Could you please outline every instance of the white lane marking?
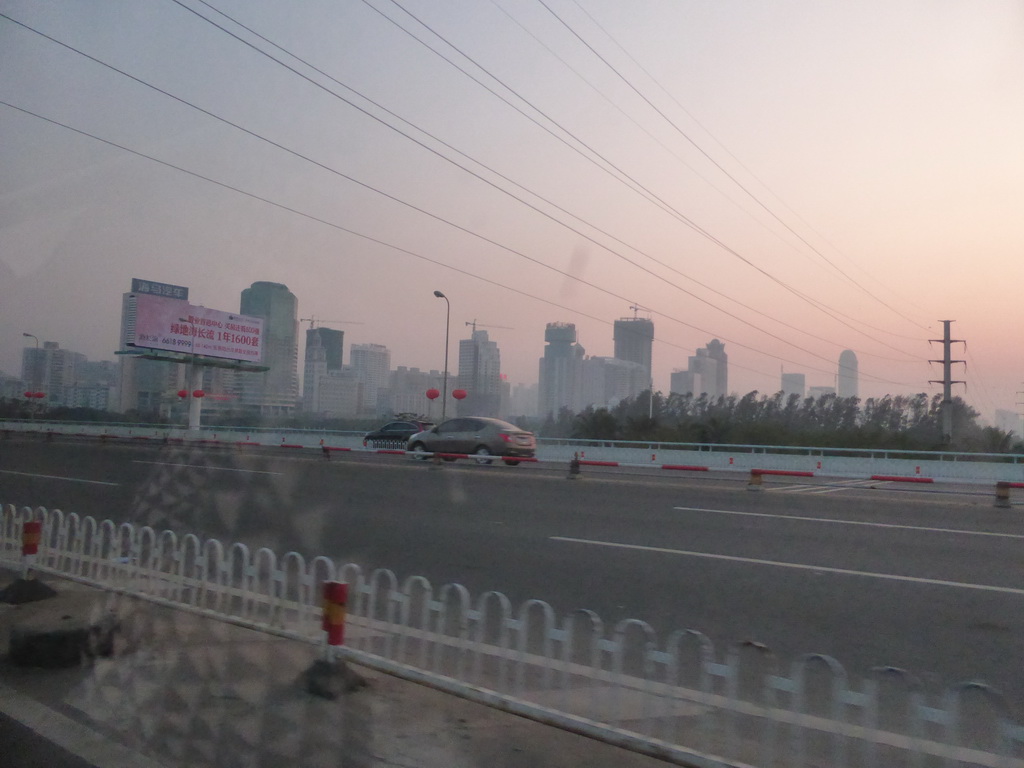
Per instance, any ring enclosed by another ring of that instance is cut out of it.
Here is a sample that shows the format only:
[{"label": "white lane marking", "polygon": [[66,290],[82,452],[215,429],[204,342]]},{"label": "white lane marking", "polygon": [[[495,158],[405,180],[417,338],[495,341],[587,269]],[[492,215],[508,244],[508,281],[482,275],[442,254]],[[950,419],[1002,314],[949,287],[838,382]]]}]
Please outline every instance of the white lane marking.
[{"label": "white lane marking", "polygon": [[783,487],[764,488],[771,493],[796,494],[821,494],[834,493],[846,490],[889,484],[884,481],[862,480],[850,480],[828,485],[812,484],[806,484]]},{"label": "white lane marking", "polygon": [[225,467],[176,463],[137,460],[133,460],[133,463],[146,464],[162,466],[192,468],[211,470],[229,471],[233,472],[258,474],[277,475],[284,474],[280,472],[276,472],[257,470],[242,469],[230,467]]},{"label": "white lane marking", "polygon": [[1024,589],[989,585],[981,585],[934,579],[853,570],[822,566],[794,563],[673,549],[667,548],[555,536],[548,539],[564,542],[676,555],[759,565],[763,565],[824,573],[872,578],[878,579],[1001,593],[1024,596]]},{"label": "white lane marking", "polygon": [[0,474],[6,474],[23,476],[33,478],[73,482],[111,486],[118,486],[118,483],[92,480],[69,477],[48,475],[7,470],[0,470]]},{"label": "white lane marking", "polygon": [[1013,539],[1024,539],[1024,535],[1005,533],[904,525],[859,521],[788,515],[781,515],[766,513],[704,508],[678,507],[673,507],[674,510],[704,512],[727,515],[759,517],[810,522],[815,522],[894,529],[898,529],[928,532],[966,535]]}]

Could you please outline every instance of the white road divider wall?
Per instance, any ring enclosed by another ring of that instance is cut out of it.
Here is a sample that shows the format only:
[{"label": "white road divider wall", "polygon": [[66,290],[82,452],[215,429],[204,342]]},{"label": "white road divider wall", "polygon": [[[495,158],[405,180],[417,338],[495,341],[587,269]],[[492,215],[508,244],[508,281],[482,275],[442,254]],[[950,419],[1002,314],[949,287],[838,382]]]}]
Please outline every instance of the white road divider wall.
[{"label": "white road divider wall", "polygon": [[832,766],[976,765],[1024,768],[1024,729],[1009,718],[1007,702],[987,684],[972,682],[929,693],[909,671],[881,667],[854,684],[837,660],[815,653],[785,665],[758,643],[736,644],[720,654],[700,631],[679,630],[662,639],[646,622],[630,619],[609,627],[592,611],[578,610],[558,618],[550,604],[532,599],[515,608],[504,594],[490,591],[474,599],[463,586],[451,583],[438,589],[416,575],[402,582],[388,569],[365,574],[359,566],[290,552],[284,554],[195,536],[39,508],[0,506],[0,565],[19,569],[24,522],[40,520],[43,532],[32,571],[51,574],[321,646],[325,644],[320,601],[324,581],[346,582],[349,590],[344,646],[336,651],[340,657],[466,698],[681,765],[712,768]]}]

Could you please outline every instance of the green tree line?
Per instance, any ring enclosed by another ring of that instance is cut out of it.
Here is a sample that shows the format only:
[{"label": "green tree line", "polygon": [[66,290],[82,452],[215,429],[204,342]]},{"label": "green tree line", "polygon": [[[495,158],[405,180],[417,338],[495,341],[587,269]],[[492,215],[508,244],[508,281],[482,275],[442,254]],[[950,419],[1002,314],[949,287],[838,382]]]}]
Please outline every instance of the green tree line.
[{"label": "green tree line", "polygon": [[544,437],[698,443],[808,446],[921,450],[952,450],[995,453],[1024,452],[1024,445],[1009,432],[978,423],[980,414],[957,396],[951,404],[953,442],[943,439],[942,395],[888,395],[874,399],[842,398],[832,393],[816,398],[782,394],[763,395],[756,391],[740,396],[712,398],[707,395],[676,394],[642,393],[611,408],[588,408],[576,414],[566,409],[541,421],[537,432]]},{"label": "green tree line", "polygon": [[[513,419],[522,426],[536,430],[539,436],[587,439],[758,445],[779,445],[920,450],[949,450],[996,453],[1024,453],[1024,444],[1010,432],[979,424],[979,413],[957,396],[951,403],[953,442],[944,441],[941,395],[889,395],[879,398],[841,398],[831,393],[814,399],[779,393],[764,396],[756,391],[740,396],[712,398],[706,395],[642,393],[611,408],[589,407],[577,414],[566,408],[541,420]],[[152,414],[107,412],[87,408],[43,407],[19,398],[0,398],[0,418],[139,423],[178,423]],[[251,414],[204,413],[205,425],[258,426],[327,430],[370,430],[379,423],[379,419],[323,419],[300,413],[269,422]]]}]

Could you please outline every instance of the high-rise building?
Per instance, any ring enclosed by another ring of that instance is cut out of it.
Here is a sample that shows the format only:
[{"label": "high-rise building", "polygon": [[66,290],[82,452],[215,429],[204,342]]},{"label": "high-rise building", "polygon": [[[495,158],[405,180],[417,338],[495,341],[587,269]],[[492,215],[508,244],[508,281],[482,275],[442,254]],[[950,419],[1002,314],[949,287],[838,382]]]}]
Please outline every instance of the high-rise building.
[{"label": "high-rise building", "polygon": [[694,379],[694,374],[687,369],[675,369],[670,375],[670,385],[669,390],[671,394],[693,394],[698,388]]},{"label": "high-rise building", "polygon": [[319,399],[320,385],[322,378],[333,372],[342,371],[344,332],[321,327],[307,329],[304,362],[303,391],[303,410],[315,413],[321,411]]},{"label": "high-rise building", "polygon": [[507,411],[507,415],[512,421],[520,417],[535,418],[539,413],[538,407],[539,393],[538,384],[526,384],[520,383],[511,387]]},{"label": "high-rise building", "polygon": [[77,369],[86,363],[86,358],[83,354],[60,349],[58,342],[45,341],[42,348],[27,347],[23,350],[22,369],[22,378],[32,391],[45,393],[47,405],[73,405],[74,394],[73,389],[78,377]]},{"label": "high-rise building", "polygon": [[695,355],[688,358],[688,370],[694,374],[697,387],[694,392],[695,395],[706,394],[715,399],[718,397],[717,386],[717,361],[710,357],[707,348],[700,348],[695,351]]},{"label": "high-rise building", "polygon": [[66,390],[66,404],[73,407],[84,407],[107,411],[112,410],[116,405],[115,395],[119,375],[118,364],[112,361],[87,361],[84,357],[76,366],[74,384]]},{"label": "high-rise building", "polygon": [[134,340],[136,317],[136,294],[151,294],[182,301],[183,311],[188,309],[188,287],[174,285],[133,278],[130,292],[123,294],[119,347],[120,353],[117,410],[121,412],[137,411],[141,413],[156,413],[167,416],[178,399],[175,393],[185,385],[186,366],[177,363],[143,359],[136,354],[128,354],[142,351],[127,344]]},{"label": "high-rise building", "polygon": [[364,411],[363,404],[363,383],[359,381],[357,374],[352,368],[347,367],[337,371],[332,371],[320,377],[317,394],[318,404],[318,414],[325,417],[353,417],[361,415]]},{"label": "high-rise building", "polygon": [[261,364],[269,367],[265,372],[240,374],[243,408],[269,416],[291,413],[297,407],[299,394],[298,377],[298,330],[297,299],[284,284],[261,281],[242,291],[240,309],[241,314],[263,319],[263,358]]},{"label": "high-rise building", "polygon": [[670,392],[681,394],[690,394],[694,396],[707,395],[712,396],[712,391],[716,388],[717,362],[709,357],[705,348],[697,349],[695,355],[688,358],[688,369],[674,371],[670,377]]},{"label": "high-rise building", "polygon": [[724,344],[715,338],[703,348],[696,349],[695,355],[688,357],[688,369],[673,372],[670,379],[670,392],[698,396],[705,394],[714,401],[727,394],[727,356],[724,350]]},{"label": "high-rise building", "polygon": [[419,416],[425,416],[427,420],[437,422],[440,418],[441,408],[439,402],[427,398],[426,392],[431,389],[442,390],[443,376],[442,371],[434,370],[427,372],[414,367],[398,366],[390,375],[388,389],[379,393],[378,410],[384,409],[389,414],[411,414]]},{"label": "high-rise building", "polygon": [[577,343],[577,335],[575,325],[570,323],[548,323],[546,327],[544,355],[539,362],[539,374],[538,397],[539,413],[544,417],[556,417],[562,408],[567,408],[574,412],[581,410],[582,386],[582,364],[585,354],[584,348]]},{"label": "high-rise building", "polygon": [[851,350],[844,350],[839,357],[837,384],[837,392],[839,397],[846,398],[855,398],[859,396],[858,360],[856,354]]},{"label": "high-rise building", "polygon": [[645,318],[634,317],[617,319],[613,325],[614,355],[616,359],[628,361],[642,365],[648,371],[649,387],[652,371],[652,349],[654,334],[654,325],[652,320]]},{"label": "high-rise building", "polygon": [[47,356],[45,348],[33,346],[23,348],[21,371],[21,378],[26,388],[32,392],[40,391],[45,392],[47,373]]},{"label": "high-rise building", "polygon": [[720,397],[724,397],[729,394],[728,383],[728,357],[725,351],[725,345],[719,339],[714,339],[706,345],[708,357],[716,362],[714,388],[708,390],[710,395],[716,398]]},{"label": "high-rise building", "polygon": [[22,398],[24,393],[29,385],[16,376],[8,375],[0,371],[0,398],[17,399]]},{"label": "high-rise building", "polygon": [[649,372],[642,364],[611,357],[592,356],[585,359],[582,365],[582,407],[593,406],[597,408],[606,407],[613,407],[623,400],[636,397],[649,388],[650,384]]},{"label": "high-rise building", "polygon": [[382,415],[378,406],[382,389],[386,390],[389,385],[391,357],[389,349],[382,344],[357,344],[350,347],[350,366],[357,379],[362,385],[362,396],[361,411],[366,414]]},{"label": "high-rise building", "polygon": [[781,373],[781,388],[784,398],[788,398],[794,394],[798,395],[802,400],[805,396],[806,386],[805,374],[801,373]]},{"label": "high-rise building", "polygon": [[503,387],[500,372],[500,352],[496,342],[490,340],[487,331],[474,329],[470,338],[461,340],[459,345],[458,388],[465,390],[468,395],[458,403],[457,410],[458,415],[471,415],[497,417],[500,413]]}]

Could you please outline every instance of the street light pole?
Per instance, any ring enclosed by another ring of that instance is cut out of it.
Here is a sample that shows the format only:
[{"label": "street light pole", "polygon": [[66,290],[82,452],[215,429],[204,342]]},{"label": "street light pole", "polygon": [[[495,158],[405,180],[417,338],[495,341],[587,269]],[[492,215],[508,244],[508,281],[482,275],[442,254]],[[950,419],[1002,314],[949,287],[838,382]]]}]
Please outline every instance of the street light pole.
[{"label": "street light pole", "polygon": [[450,320],[450,301],[440,290],[434,290],[434,296],[445,300],[446,304],[446,322],[445,347],[442,398],[442,411],[441,420],[444,421],[446,417],[447,389],[448,369],[449,340]]}]

